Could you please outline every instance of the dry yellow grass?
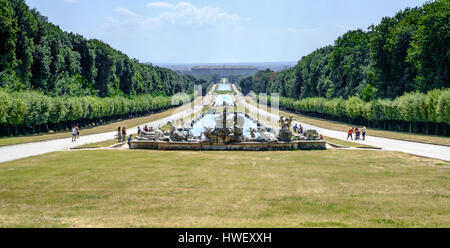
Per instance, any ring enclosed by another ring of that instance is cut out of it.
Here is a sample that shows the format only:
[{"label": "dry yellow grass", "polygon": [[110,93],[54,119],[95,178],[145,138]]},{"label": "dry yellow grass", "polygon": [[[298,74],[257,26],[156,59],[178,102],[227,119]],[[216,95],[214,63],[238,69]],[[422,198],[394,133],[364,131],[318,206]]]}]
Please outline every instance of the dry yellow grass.
[{"label": "dry yellow grass", "polygon": [[275,152],[190,152],[111,150],[61,152],[0,164],[0,226],[5,227],[450,227],[450,163],[398,153],[379,151],[350,151],[344,150]]}]

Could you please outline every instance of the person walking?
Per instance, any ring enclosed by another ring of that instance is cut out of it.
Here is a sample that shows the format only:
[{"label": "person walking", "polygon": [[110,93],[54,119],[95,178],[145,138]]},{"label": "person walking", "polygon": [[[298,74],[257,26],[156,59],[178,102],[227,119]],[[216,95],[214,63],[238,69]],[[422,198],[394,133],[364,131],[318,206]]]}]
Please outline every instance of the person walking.
[{"label": "person walking", "polygon": [[355,130],[355,140],[360,140],[360,135],[361,135],[359,130],[357,127]]},{"label": "person walking", "polygon": [[352,137],[353,133],[353,128],[352,128],[348,130],[348,134],[347,139],[348,141],[348,138],[352,138],[350,139],[353,140],[353,135]]},{"label": "person walking", "polygon": [[79,139],[80,138],[80,134],[78,124],[75,125],[76,133],[76,139]]},{"label": "person walking", "polygon": [[117,133],[118,137],[118,141],[119,143],[122,139],[121,134],[121,128],[119,125],[117,132],[118,130],[118,135]]},{"label": "person walking", "polygon": [[122,142],[125,142],[127,134],[126,132],[126,128],[124,127],[122,127]]},{"label": "person walking", "polygon": [[127,142],[129,147],[131,147],[132,134],[130,134],[129,138],[128,136],[128,141]]},{"label": "person walking", "polygon": [[297,132],[298,127],[296,123],[293,128],[295,134],[296,132],[297,134]]},{"label": "person walking", "polygon": [[72,131],[72,142],[75,142],[77,137],[77,134],[75,126],[73,126]]},{"label": "person walking", "polygon": [[141,132],[141,129],[138,125],[138,136],[139,136]]},{"label": "person walking", "polygon": [[365,141],[366,133],[366,127],[364,126],[362,130],[362,135],[363,141]]}]

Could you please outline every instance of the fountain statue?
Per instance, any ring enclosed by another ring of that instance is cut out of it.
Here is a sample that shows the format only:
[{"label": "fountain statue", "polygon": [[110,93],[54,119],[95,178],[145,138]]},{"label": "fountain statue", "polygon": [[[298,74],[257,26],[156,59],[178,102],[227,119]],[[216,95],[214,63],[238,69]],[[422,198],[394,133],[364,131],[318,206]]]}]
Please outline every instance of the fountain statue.
[{"label": "fountain statue", "polygon": [[158,128],[157,130],[148,132],[142,130],[139,136],[137,136],[137,140],[146,141],[170,141],[170,138],[164,134],[164,132]]},{"label": "fountain statue", "polygon": [[187,138],[186,134],[176,128],[175,127],[172,121],[170,121],[166,124],[169,126],[170,132],[170,140],[173,141],[185,141]]},{"label": "fountain statue", "polygon": [[205,143],[214,144],[226,144],[236,142],[242,142],[246,139],[243,134],[243,126],[242,122],[240,123],[239,119],[237,112],[234,112],[233,124],[233,128],[228,128],[227,118],[228,114],[226,106],[223,110],[221,127],[216,127],[215,129],[209,128],[205,128],[203,134],[206,138]]},{"label": "fountain statue", "polygon": [[270,132],[265,128],[258,128],[258,131],[260,135],[258,139],[259,142],[267,142],[271,143],[279,141],[278,140],[274,134]]},{"label": "fountain statue", "polygon": [[307,130],[305,133],[305,135],[308,141],[309,140],[315,140],[319,139],[319,132],[318,134],[317,130]]},{"label": "fountain statue", "polygon": [[251,138],[251,139],[255,139],[256,137],[257,130],[253,128],[250,128],[249,130]]},{"label": "fountain statue", "polygon": [[[216,109],[209,109],[208,111],[197,116],[189,123],[181,128],[176,128],[172,120],[166,124],[170,127],[170,132],[163,132],[160,128],[151,132],[141,132],[131,144],[130,149],[150,149],[173,150],[244,150],[248,151],[275,150],[299,150],[326,149],[326,142],[319,139],[319,135],[316,130],[307,130],[304,135],[294,134],[291,126],[294,120],[292,116],[286,117],[280,116],[278,123],[280,127],[279,129],[267,127],[265,124],[252,118],[248,113],[239,113],[235,111],[231,114],[230,107],[237,104],[223,101],[223,112],[216,113]],[[203,121],[214,123],[215,119],[215,127],[210,127]],[[213,102],[212,106],[221,106],[217,104],[221,100],[217,100]]]},{"label": "fountain statue", "polygon": [[293,117],[291,116],[288,118],[283,117],[285,116],[280,116],[279,125],[280,123],[281,128],[278,134],[278,139],[281,141],[290,141],[292,140],[293,134],[290,129],[292,121],[293,121]]}]

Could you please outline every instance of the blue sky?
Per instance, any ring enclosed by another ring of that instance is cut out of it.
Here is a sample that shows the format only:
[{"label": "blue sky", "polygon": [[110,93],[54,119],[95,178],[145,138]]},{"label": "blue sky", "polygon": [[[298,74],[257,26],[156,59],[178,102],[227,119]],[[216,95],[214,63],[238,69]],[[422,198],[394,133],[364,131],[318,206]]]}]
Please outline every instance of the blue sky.
[{"label": "blue sky", "polygon": [[378,24],[383,16],[392,16],[398,11],[407,7],[421,6],[426,0],[251,0],[197,0],[175,1],[125,0],[25,0],[32,8],[36,8],[53,23],[60,26],[63,30],[81,34],[88,38],[98,38],[142,62],[165,63],[219,63],[297,61],[303,56],[322,46],[333,44],[334,40],[347,31],[358,28],[366,29],[370,24]]}]

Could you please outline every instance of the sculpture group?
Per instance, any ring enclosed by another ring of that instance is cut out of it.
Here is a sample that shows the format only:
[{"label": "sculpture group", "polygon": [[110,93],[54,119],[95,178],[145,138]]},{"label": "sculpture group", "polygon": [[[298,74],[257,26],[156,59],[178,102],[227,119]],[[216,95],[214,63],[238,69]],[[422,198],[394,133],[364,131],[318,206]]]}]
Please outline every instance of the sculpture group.
[{"label": "sculpture group", "polygon": [[217,128],[205,127],[201,135],[197,137],[192,134],[191,129],[186,127],[178,128],[170,121],[167,124],[169,128],[169,132],[165,132],[159,129],[153,132],[142,132],[136,139],[142,141],[148,140],[152,141],[171,142],[198,142],[206,144],[216,145],[245,142],[266,142],[270,143],[277,142],[290,142],[294,140],[314,140],[318,138],[318,134],[311,129],[306,132],[307,136],[300,136],[292,132],[291,127],[292,123],[294,120],[292,116],[287,117],[281,116],[279,122],[280,128],[277,135],[272,128],[265,127],[260,123],[258,123],[258,129],[251,128],[247,131],[250,133],[250,138],[244,135],[244,117],[235,111],[234,114],[231,126],[227,121],[228,111],[226,107],[224,107],[221,119],[218,115],[218,121],[216,127]]},{"label": "sculpture group", "polygon": [[[215,109],[209,109],[208,114],[203,114],[182,127],[177,128],[174,122],[168,122],[166,131],[159,129],[153,132],[141,132],[136,139],[130,143],[130,149],[152,149],[175,150],[250,150],[254,151],[267,150],[295,150],[326,149],[326,142],[319,140],[316,130],[306,130],[305,135],[294,133],[291,126],[294,120],[292,116],[287,117],[281,116],[278,122],[279,128],[268,127],[244,113],[234,111],[230,110],[237,107],[236,103],[230,104],[224,102],[221,105],[214,102],[211,106],[223,107],[223,111],[216,114]],[[213,124],[215,119],[215,127],[206,126],[205,122]],[[237,95],[239,94],[234,85],[233,88]],[[215,117],[210,120],[211,114]]]},{"label": "sculpture group", "polygon": [[278,139],[281,141],[290,141],[292,140],[293,134],[290,129],[293,119],[292,115],[288,118],[283,117],[285,116],[280,116],[280,118],[279,123],[281,128],[278,135]]}]

